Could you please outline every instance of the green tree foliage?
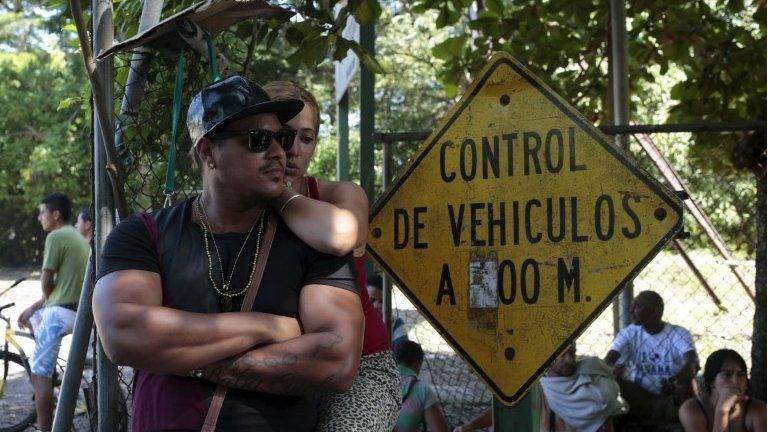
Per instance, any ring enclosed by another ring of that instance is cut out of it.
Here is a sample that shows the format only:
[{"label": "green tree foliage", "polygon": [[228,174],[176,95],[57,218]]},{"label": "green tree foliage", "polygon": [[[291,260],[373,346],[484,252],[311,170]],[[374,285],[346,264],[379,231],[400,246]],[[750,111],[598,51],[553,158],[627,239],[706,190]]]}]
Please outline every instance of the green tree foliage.
[{"label": "green tree foliage", "polygon": [[[297,14],[290,22],[244,22],[219,36],[216,43],[234,65],[232,72],[244,72],[261,82],[273,79],[291,79],[310,88],[317,95],[323,114],[321,141],[312,174],[335,178],[336,132],[331,60],[340,58],[349,49],[362,56],[364,66],[376,71],[377,130],[396,131],[431,129],[448,106],[456,100],[476,72],[494,51],[505,50],[514,55],[595,123],[610,123],[609,78],[610,26],[608,5],[597,0],[510,1],[506,0],[416,0],[411,2],[364,0],[350,1],[337,19],[332,12],[337,0],[284,3]],[[643,123],[741,120],[765,116],[765,2],[705,0],[694,2],[663,2],[646,0],[629,4],[628,17],[631,98],[633,121]],[[704,134],[690,138],[678,137],[669,146],[686,177],[694,161],[722,178],[735,178],[740,162],[735,163],[729,155],[738,153],[739,135]],[[356,44],[341,37],[343,21],[350,13],[363,23],[378,20],[375,61]],[[125,40],[136,32],[141,9],[140,0],[124,0],[115,3],[116,38]],[[59,11],[45,20],[50,29],[71,27],[67,0],[45,0],[46,8]],[[164,89],[145,102],[151,106],[167,106],[173,85],[167,74],[157,74],[155,85]],[[709,196],[754,195],[754,186],[723,182],[722,190]],[[169,125],[165,115],[152,132],[158,150],[166,143]],[[395,171],[405,162],[418,143],[396,144]],[[190,0],[167,0],[163,16],[169,16],[194,3]],[[355,129],[358,96],[355,84],[351,89],[351,128]],[[352,135],[352,162],[357,154],[359,137]],[[739,237],[738,245],[750,245],[751,231]],[[734,232],[744,230],[743,220],[731,224]],[[126,67],[116,80],[124,83]],[[359,173],[352,163],[353,179]],[[162,168],[155,177],[162,178]]]},{"label": "green tree foliage", "polygon": [[0,52],[0,143],[0,203],[0,262],[7,265],[30,265],[38,261],[44,236],[36,219],[38,203],[44,195],[56,191],[67,193],[78,206],[87,204],[91,195],[89,178],[90,164],[89,144],[90,123],[85,80],[75,59],[58,50],[29,45],[26,51]]}]

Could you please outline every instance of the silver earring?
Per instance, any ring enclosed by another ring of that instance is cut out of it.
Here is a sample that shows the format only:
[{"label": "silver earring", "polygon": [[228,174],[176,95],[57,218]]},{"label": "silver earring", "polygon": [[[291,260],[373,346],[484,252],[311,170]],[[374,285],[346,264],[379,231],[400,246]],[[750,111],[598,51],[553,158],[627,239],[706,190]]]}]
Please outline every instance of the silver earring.
[{"label": "silver earring", "polygon": [[213,161],[209,161],[208,164],[209,169],[216,169],[216,166]]}]

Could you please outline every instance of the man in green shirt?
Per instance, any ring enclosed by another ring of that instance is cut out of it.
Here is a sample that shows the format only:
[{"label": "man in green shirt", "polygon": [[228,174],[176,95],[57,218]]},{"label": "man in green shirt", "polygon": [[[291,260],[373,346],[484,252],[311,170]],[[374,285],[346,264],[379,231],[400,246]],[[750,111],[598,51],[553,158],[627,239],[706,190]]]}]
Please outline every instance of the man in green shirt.
[{"label": "man in green shirt", "polygon": [[42,298],[23,311],[18,319],[19,326],[31,329],[35,336],[35,349],[30,362],[39,430],[48,431],[52,428],[53,412],[53,385],[52,378],[62,338],[72,330],[90,249],[84,238],[70,223],[72,203],[66,195],[59,193],[54,193],[44,197],[40,205],[38,219],[44,231],[49,233],[46,238],[41,276]]}]

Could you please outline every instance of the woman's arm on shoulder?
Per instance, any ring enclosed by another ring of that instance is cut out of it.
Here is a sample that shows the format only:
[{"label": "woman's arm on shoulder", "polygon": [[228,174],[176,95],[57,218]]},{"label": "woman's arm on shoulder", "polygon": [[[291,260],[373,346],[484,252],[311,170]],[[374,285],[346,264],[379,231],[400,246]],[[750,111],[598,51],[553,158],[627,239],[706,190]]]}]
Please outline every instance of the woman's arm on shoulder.
[{"label": "woman's arm on shoulder", "polygon": [[358,232],[354,248],[358,249],[365,246],[367,236],[369,212],[369,204],[367,196],[364,190],[358,185],[352,182],[346,181],[340,182],[332,181],[318,180],[318,186],[321,198],[343,210],[350,212],[356,218],[358,225]]},{"label": "woman's arm on shoulder", "polygon": [[292,198],[296,193],[287,189],[274,204],[288,226],[302,240],[318,251],[338,256],[343,256],[364,245],[367,234],[368,203],[366,195],[359,186],[349,182],[339,182],[321,181],[319,185],[321,201],[306,197]]},{"label": "woman's arm on shoulder", "polygon": [[702,432],[707,431],[707,423],[706,418],[694,397],[692,398],[682,404],[679,409],[679,419],[685,432]]}]

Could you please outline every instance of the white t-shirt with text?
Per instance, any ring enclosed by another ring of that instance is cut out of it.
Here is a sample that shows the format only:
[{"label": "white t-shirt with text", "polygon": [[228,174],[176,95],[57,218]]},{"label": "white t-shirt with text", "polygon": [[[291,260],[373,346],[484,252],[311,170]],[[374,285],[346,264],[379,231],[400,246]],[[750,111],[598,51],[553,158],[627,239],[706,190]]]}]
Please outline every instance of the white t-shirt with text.
[{"label": "white t-shirt with text", "polygon": [[610,349],[619,352],[621,356],[616,364],[623,364],[627,369],[625,379],[629,380],[655,394],[660,394],[662,387],[661,381],[665,378],[670,378],[679,372],[685,362],[684,354],[690,351],[695,351],[695,346],[689,332],[682,327],[664,322],[664,327],[661,332],[653,335],[645,331],[642,326],[633,324],[621,330],[614,340]]}]

